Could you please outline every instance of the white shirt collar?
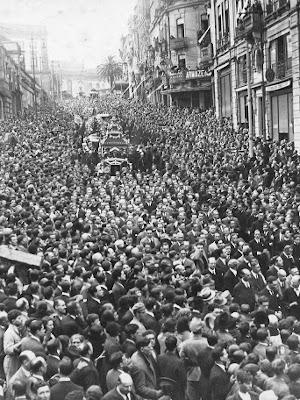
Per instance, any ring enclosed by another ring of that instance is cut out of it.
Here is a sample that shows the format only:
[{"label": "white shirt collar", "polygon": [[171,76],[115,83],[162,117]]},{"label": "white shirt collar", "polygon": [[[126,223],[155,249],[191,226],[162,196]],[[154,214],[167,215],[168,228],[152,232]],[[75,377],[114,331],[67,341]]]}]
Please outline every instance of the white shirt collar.
[{"label": "white shirt collar", "polygon": [[250,283],[246,281],[245,282],[243,278],[242,281],[245,287],[249,288],[250,287]]},{"label": "white shirt collar", "polygon": [[248,393],[244,393],[240,391],[238,391],[238,394],[242,400],[251,400],[251,397],[249,393],[247,392]]},{"label": "white shirt collar", "polygon": [[226,371],[225,365],[221,362],[216,362],[216,366],[217,365],[224,371]]},{"label": "white shirt collar", "polygon": [[39,338],[31,334],[30,333],[30,337],[35,340],[39,342],[41,345],[41,342]]}]

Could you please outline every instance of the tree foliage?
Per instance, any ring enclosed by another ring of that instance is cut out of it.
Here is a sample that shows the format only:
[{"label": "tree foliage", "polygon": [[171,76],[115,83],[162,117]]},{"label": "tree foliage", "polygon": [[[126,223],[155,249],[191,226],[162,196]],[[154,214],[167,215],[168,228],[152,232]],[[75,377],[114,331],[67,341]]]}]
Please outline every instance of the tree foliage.
[{"label": "tree foliage", "polygon": [[113,56],[108,56],[104,64],[100,65],[97,69],[98,74],[101,79],[109,82],[111,90],[113,88],[114,82],[118,79],[122,77],[122,69],[121,65],[117,62],[115,60]]}]

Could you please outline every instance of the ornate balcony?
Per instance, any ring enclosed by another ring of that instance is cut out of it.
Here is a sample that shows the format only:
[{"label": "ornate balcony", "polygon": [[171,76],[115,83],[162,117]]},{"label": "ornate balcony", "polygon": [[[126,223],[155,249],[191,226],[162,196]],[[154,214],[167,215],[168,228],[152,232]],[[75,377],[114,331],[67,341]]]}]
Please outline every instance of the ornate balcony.
[{"label": "ornate balcony", "polygon": [[266,20],[272,19],[273,18],[277,18],[277,16],[279,16],[285,11],[290,9],[290,0],[269,0],[266,6]]},{"label": "ornate balcony", "polygon": [[253,34],[261,34],[263,27],[263,11],[260,4],[257,4],[252,6],[248,8],[247,12],[243,19],[239,19],[237,24],[236,33],[236,39],[240,39],[247,38],[248,35]]},{"label": "ornate balcony", "polygon": [[217,51],[219,52],[225,50],[229,45],[230,40],[228,32],[218,39],[217,44]]},{"label": "ornate balcony", "polygon": [[209,78],[211,77],[211,73],[205,70],[190,70],[186,71],[182,71],[177,73],[171,73],[169,79],[170,84],[182,83],[187,81],[190,80],[205,78]]},{"label": "ornate balcony", "polygon": [[272,64],[272,69],[274,72],[274,79],[279,80],[289,77],[292,75],[292,58],[288,58],[288,59],[283,61]]}]

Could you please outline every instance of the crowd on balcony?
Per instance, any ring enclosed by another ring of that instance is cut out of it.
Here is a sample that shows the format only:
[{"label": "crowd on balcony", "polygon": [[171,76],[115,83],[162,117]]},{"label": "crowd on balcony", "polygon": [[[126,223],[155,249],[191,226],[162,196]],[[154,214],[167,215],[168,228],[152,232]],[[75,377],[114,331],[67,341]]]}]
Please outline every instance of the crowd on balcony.
[{"label": "crowd on balcony", "polygon": [[[13,132],[16,140],[5,140],[0,149],[0,350],[1,398],[21,400],[69,400],[74,399],[133,400],[137,399],[194,400],[291,400],[300,398],[300,303],[299,156],[291,143],[256,143],[253,158],[249,159],[246,138],[243,132],[235,132],[229,120],[218,121],[211,111],[185,110],[108,97],[97,100],[75,100],[62,109],[46,110],[0,126],[0,137]],[[134,146],[131,156],[133,170],[123,169],[115,176],[94,174],[78,157],[72,126],[73,113],[84,114],[89,107],[116,116]],[[10,261],[2,252],[6,249],[24,254],[24,263]],[[42,257],[40,267],[28,266],[30,257]]]}]

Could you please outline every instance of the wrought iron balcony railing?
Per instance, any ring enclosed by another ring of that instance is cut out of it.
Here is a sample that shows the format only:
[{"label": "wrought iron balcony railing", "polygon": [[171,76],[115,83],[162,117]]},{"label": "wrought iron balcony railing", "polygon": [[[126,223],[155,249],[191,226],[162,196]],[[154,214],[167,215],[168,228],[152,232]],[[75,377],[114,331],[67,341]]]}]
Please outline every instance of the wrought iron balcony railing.
[{"label": "wrought iron balcony railing", "polygon": [[205,70],[189,70],[187,71],[183,71],[176,73],[171,73],[169,79],[170,84],[172,84],[182,82],[193,79],[206,78],[211,76],[211,73]]},{"label": "wrought iron balcony railing", "polygon": [[229,34],[227,33],[225,34],[221,37],[218,39],[217,43],[217,47],[218,51],[222,51],[221,50],[226,48],[229,44]]},{"label": "wrought iron balcony railing", "polygon": [[275,76],[275,79],[282,79],[291,76],[292,72],[292,59],[291,57],[286,60],[285,60],[272,64],[272,68],[274,72]]},{"label": "wrought iron balcony railing", "polygon": [[289,9],[290,7],[290,0],[269,0],[266,6],[266,11],[267,17],[268,17],[277,12],[282,11],[285,9]]}]

